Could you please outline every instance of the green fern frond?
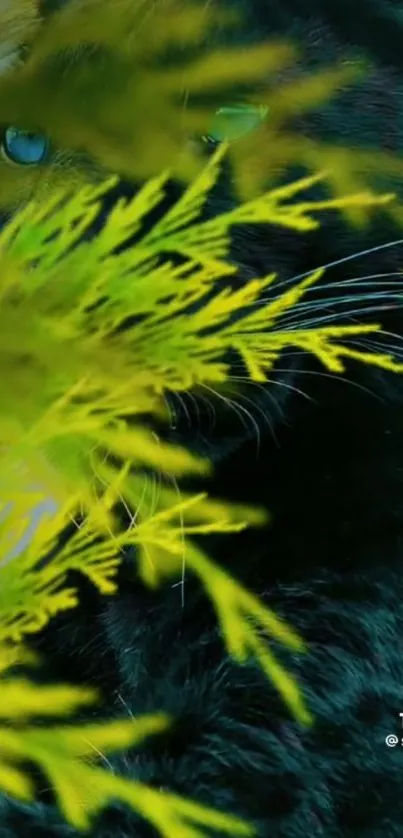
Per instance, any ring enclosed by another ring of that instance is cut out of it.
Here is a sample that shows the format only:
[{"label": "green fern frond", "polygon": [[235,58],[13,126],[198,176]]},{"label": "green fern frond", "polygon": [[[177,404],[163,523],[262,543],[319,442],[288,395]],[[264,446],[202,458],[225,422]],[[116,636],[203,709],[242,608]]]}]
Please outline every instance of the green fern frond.
[{"label": "green fern frond", "polygon": [[[240,663],[255,660],[274,684],[291,711],[303,725],[311,724],[313,720],[294,679],[280,666],[260,635],[262,631],[273,639],[298,652],[305,652],[305,644],[297,634],[231,576],[213,562],[198,548],[192,543],[187,542],[184,550],[182,532],[170,529],[157,535],[147,530],[147,525],[140,525],[129,537],[129,541],[139,547],[139,558],[140,574],[146,584],[155,586],[169,576],[179,576],[184,561],[187,570],[196,573],[215,607],[226,646],[232,657]],[[194,527],[186,531],[186,535],[205,534],[215,531],[221,532],[236,531],[234,527],[219,519],[213,527],[206,526]],[[238,530],[246,526],[241,524]]]},{"label": "green fern frond", "polygon": [[[147,806],[148,797],[152,798],[154,807],[165,809],[168,815],[172,809],[171,820],[175,812],[174,801],[161,799],[161,795],[144,786],[120,778],[117,783],[111,774],[95,765],[96,761],[105,754],[135,746],[146,737],[166,730],[170,720],[163,714],[142,717],[136,720],[74,726],[29,727],[30,723],[37,717],[67,717],[81,708],[94,703],[96,695],[93,691],[62,685],[37,687],[22,678],[1,682],[0,715],[0,786],[6,792],[28,801],[34,798],[34,787],[23,763],[28,759],[42,769],[52,783],[60,806],[68,822],[80,829],[89,828],[91,818],[112,799],[122,799],[139,812],[158,824],[158,818]],[[209,810],[199,807],[201,822],[216,817]],[[178,814],[192,804],[177,798]],[[168,819],[162,834],[173,838],[175,832],[171,829]],[[220,816],[224,824],[226,816]],[[245,832],[239,834],[249,834],[245,825]]]},{"label": "green fern frond", "polygon": [[[231,532],[264,521],[262,512],[220,504],[204,496],[179,496],[162,483],[156,493],[143,469],[159,470],[171,480],[190,473],[208,474],[209,464],[187,451],[163,442],[141,422],[145,412],[162,416],[164,393],[209,383],[219,388],[231,374],[223,359],[230,348],[240,352],[254,381],[266,379],[285,346],[294,345],[315,353],[329,369],[339,370],[346,355],[400,371],[401,365],[381,355],[359,352],[338,342],[380,327],[337,327],[282,332],[281,318],[320,276],[318,272],[276,298],[274,276],[253,280],[239,290],[214,290],[218,281],[235,270],[226,260],[231,228],[238,223],[273,222],[301,232],[317,227],[316,211],[341,209],[345,205],[380,205],[392,198],[367,194],[326,202],[293,201],[317,179],[312,177],[270,192],[205,222],[199,219],[200,210],[219,173],[224,148],[217,153],[175,206],[132,248],[115,251],[140,225],[144,215],[161,201],[168,172],[148,183],[130,203],[120,202],[111,213],[99,235],[85,242],[80,238],[99,210],[99,200],[105,187],[86,187],[74,194],[59,193],[44,203],[27,204],[0,233],[0,373],[4,398],[0,410],[1,470],[0,502],[4,512],[0,527],[3,553],[2,580],[2,639],[21,640],[25,634],[42,627],[56,612],[76,605],[76,591],[64,586],[68,569],[82,569],[104,594],[112,592],[120,551],[130,540],[138,544],[143,577],[150,585],[178,570],[178,556],[192,568],[192,536],[214,531]],[[252,654],[272,677],[301,719],[307,719],[289,679],[263,651],[258,636],[245,627],[252,604],[238,586],[231,595],[235,610],[228,606],[226,619],[221,589],[229,593],[232,582],[211,565],[211,579],[220,580],[209,591],[216,604],[224,635],[231,648],[229,624],[242,641],[243,657]],[[41,523],[16,562],[6,560],[22,533],[39,499],[51,497],[60,508],[57,516]],[[87,521],[50,561],[46,562],[66,524],[83,514]],[[120,498],[135,513],[131,533],[119,532],[113,509]],[[179,268],[163,258],[172,250],[184,257]],[[258,301],[267,287],[273,292],[272,302],[262,306]],[[208,566],[198,561],[192,569],[199,574]],[[266,629],[278,625],[268,611]],[[291,632],[282,639],[295,643]]]},{"label": "green fern frond", "polygon": [[28,802],[34,800],[35,788],[26,766],[27,760],[39,768],[52,784],[60,808],[67,822],[81,831],[89,829],[94,817],[111,802],[123,802],[155,827],[164,838],[204,838],[207,829],[212,828],[233,836],[253,836],[254,829],[239,819],[169,793],[157,791],[141,783],[118,776],[98,764],[101,759],[109,765],[108,756],[125,749],[135,747],[148,737],[164,732],[170,725],[170,718],[161,712],[134,719],[76,725],[53,723],[47,727],[34,725],[36,718],[63,719],[95,703],[97,696],[95,691],[66,685],[38,686],[23,678],[1,679],[0,704],[0,790],[12,796]]}]

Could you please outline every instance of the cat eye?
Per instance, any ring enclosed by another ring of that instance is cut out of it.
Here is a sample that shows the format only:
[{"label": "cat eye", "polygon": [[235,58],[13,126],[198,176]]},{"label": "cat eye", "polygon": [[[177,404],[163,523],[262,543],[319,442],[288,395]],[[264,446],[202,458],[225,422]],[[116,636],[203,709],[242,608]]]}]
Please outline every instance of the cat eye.
[{"label": "cat eye", "polygon": [[[250,104],[234,103],[219,108],[215,113],[208,134],[202,137],[203,141],[215,144],[223,142],[234,142],[255,130],[265,119],[268,113],[268,107],[264,105],[255,106]],[[49,156],[50,147],[49,139],[45,134],[21,129],[14,126],[8,126],[4,131],[1,146],[2,155],[7,161],[16,165],[27,166],[36,166],[46,161]]]},{"label": "cat eye", "polygon": [[50,145],[47,136],[39,132],[33,132],[20,129],[14,126],[9,126],[4,130],[1,146],[2,156],[9,162],[17,165],[26,166],[33,166],[41,164],[48,158]]},{"label": "cat eye", "polygon": [[255,130],[265,119],[268,113],[269,108],[264,105],[255,106],[249,104],[236,103],[220,107],[215,113],[208,134],[203,137],[205,141],[213,143],[228,142],[233,142],[241,138]]}]

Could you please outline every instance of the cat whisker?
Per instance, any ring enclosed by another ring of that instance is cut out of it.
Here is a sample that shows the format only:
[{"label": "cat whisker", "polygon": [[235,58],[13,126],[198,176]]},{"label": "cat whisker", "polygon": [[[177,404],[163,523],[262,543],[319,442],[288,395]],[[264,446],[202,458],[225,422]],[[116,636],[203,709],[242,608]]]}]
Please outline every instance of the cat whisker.
[{"label": "cat whisker", "polygon": [[[403,345],[403,336],[393,332],[385,331],[387,330],[383,330],[378,337],[387,336],[385,337],[395,339]],[[398,343],[392,344],[388,342],[387,347],[389,351],[392,350],[403,351],[403,346],[399,347]],[[381,343],[378,344],[381,346]]]},{"label": "cat whisker", "polygon": [[175,429],[177,421],[177,414],[173,403],[172,405],[170,399],[175,400],[179,403],[180,409],[183,413],[185,417],[187,424],[190,429],[191,425],[191,420],[183,394],[177,392],[171,391],[169,394],[169,399],[166,398],[166,402],[170,413],[170,427],[173,431]]},{"label": "cat whisker", "polygon": [[116,774],[115,768],[111,762],[103,752],[92,742],[83,736],[83,741],[93,749],[94,751],[100,758],[104,764],[108,766],[112,774]]},{"label": "cat whisker", "polygon": [[[361,287],[381,287],[384,285],[389,285],[393,287],[400,284],[403,288],[403,271],[392,271],[378,274],[370,274],[351,277],[344,279],[339,279],[335,281],[326,283],[320,283],[320,288],[323,289],[338,288],[346,286],[350,286],[358,285]],[[375,280],[394,278],[395,277],[400,278],[401,282],[397,282],[394,280],[389,283],[376,282],[372,280]],[[315,286],[313,286],[305,292],[308,294],[315,290]]]},{"label": "cat whisker", "polygon": [[[335,260],[326,264],[317,266],[303,273],[295,275],[289,278],[281,280],[275,280],[272,287],[276,292],[289,286],[295,284],[311,275],[318,270],[327,270],[353,261],[360,258],[373,255],[380,252],[403,244],[403,239],[398,239],[387,243],[359,251],[337,260]],[[263,298],[262,301],[269,300],[273,297],[270,294],[267,298]],[[401,272],[396,271],[396,276],[402,276]]]},{"label": "cat whisker", "polygon": [[[253,409],[261,416],[262,416],[264,424],[267,426],[272,437],[276,444],[278,445],[278,440],[276,436],[272,422],[270,420],[270,414],[265,412],[257,403],[245,395],[244,393],[240,394],[237,393],[237,397],[239,401],[241,400],[246,403],[252,405]],[[274,396],[271,394],[267,393],[270,400],[274,405],[277,409],[277,405]],[[250,382],[251,384],[255,384],[258,386],[256,382]],[[262,391],[265,389],[260,385]],[[235,380],[233,377],[231,380]],[[257,454],[259,453],[257,450]]]},{"label": "cat whisker", "polygon": [[[337,289],[341,287],[353,285],[359,285],[365,287],[373,286],[377,287],[388,284],[388,283],[372,282],[374,280],[400,278],[403,289],[403,271],[392,271],[378,274],[370,274],[340,279],[332,282],[320,283],[320,290],[333,288]],[[272,288],[276,291],[284,285],[296,282],[294,279],[272,284]],[[258,304],[268,302],[273,299],[273,295],[268,295],[259,299]],[[306,295],[314,293],[318,286],[314,285],[306,290]],[[395,280],[389,284],[392,286],[399,285]]]},{"label": "cat whisker", "polygon": [[[213,432],[216,424],[217,418],[217,414],[215,406],[213,402],[210,398],[199,393],[196,395],[192,395],[192,399],[198,409],[199,413],[198,413],[200,421],[199,428],[202,424],[201,416],[200,418],[199,404],[202,403],[206,406],[208,411],[210,424],[209,425],[208,432]],[[189,392],[189,397],[191,395]]]},{"label": "cat whisker", "polygon": [[210,392],[215,397],[224,402],[229,409],[233,410],[240,420],[243,426],[247,429],[248,428],[244,416],[249,421],[253,431],[256,435],[257,445],[257,450],[260,451],[260,443],[261,441],[259,425],[249,411],[241,405],[225,396],[204,383],[201,386]]},{"label": "cat whisker", "polygon": [[[360,341],[355,341],[355,345],[364,347],[365,349],[369,349],[373,351],[383,353],[387,352],[388,354],[393,353],[393,354],[397,360],[403,359],[403,347],[396,344],[391,344],[387,342],[383,343],[379,340],[368,337]],[[390,333],[386,333],[382,332],[381,334],[387,336],[389,335],[393,337]]]},{"label": "cat whisker", "polygon": [[[246,376],[237,376],[235,377],[231,377],[231,380],[235,380],[257,388],[266,393],[274,402],[278,410],[278,406],[273,395],[268,392],[268,389],[275,386],[280,386],[298,394],[310,401],[314,402],[315,400],[306,393],[293,385],[282,381],[268,379],[266,386],[249,380]],[[287,373],[289,371],[285,369],[280,369],[276,366],[275,371]],[[295,354],[301,355],[304,353],[300,352]]]},{"label": "cat whisker", "polygon": [[136,718],[135,717],[127,702],[124,699],[120,693],[117,693],[117,697],[119,701],[120,701],[127,712],[129,717],[134,720]]},{"label": "cat whisker", "polygon": [[[299,312],[295,311],[290,316],[279,321],[278,327],[277,331],[290,331],[296,328],[308,328],[310,329],[331,323],[335,324],[342,319],[345,321],[353,321],[360,315],[368,315],[390,310],[398,307],[391,304],[385,304],[381,305],[364,306],[338,312],[334,310],[327,314],[309,317],[301,320],[298,319]],[[321,311],[329,310],[330,302],[333,306],[346,304],[346,299],[329,300],[322,304],[318,303],[313,307],[311,305],[310,309],[317,309]]]},{"label": "cat whisker", "polygon": [[285,281],[285,284],[298,282],[311,274],[316,270],[321,269],[327,270],[330,268],[336,267],[342,264],[345,264],[361,257],[371,256],[375,254],[399,245],[403,245],[403,239],[399,239],[359,251],[337,260],[335,260],[326,264],[310,270],[298,275],[294,275],[291,279]]},{"label": "cat whisker", "polygon": [[[383,400],[381,396],[376,392],[356,382],[337,373],[328,373],[324,371],[301,369],[293,369],[294,372],[299,375],[308,375],[334,380],[337,378],[337,380],[350,385],[372,396],[382,402]],[[276,372],[283,373],[290,372],[286,368],[276,367],[275,368]],[[274,380],[273,385],[278,384],[276,385],[285,386],[283,382]],[[317,401],[308,396],[312,402],[317,403]],[[301,395],[306,395],[301,390]]]},{"label": "cat whisker", "polygon": [[[171,588],[181,587],[181,608],[183,609],[185,605],[185,593],[186,571],[186,552],[185,527],[183,513],[180,509],[179,516],[179,522],[181,533],[182,548],[181,557],[181,578],[179,582],[174,583]],[[177,481],[175,477],[171,475],[171,482],[179,501],[181,500],[181,492]]]},{"label": "cat whisker", "polygon": [[[197,395],[189,391],[185,391],[181,393],[175,392],[170,392],[170,398],[175,399],[179,402],[180,408],[186,419],[188,428],[191,429],[192,425],[192,419],[196,418],[196,428],[202,428],[202,418],[200,410],[200,404],[202,403],[206,405],[209,418],[209,431],[213,431],[216,423],[216,412],[213,403],[206,397],[198,393]],[[170,426],[171,430],[175,430],[178,416],[175,412],[174,404],[170,404],[171,414]],[[186,400],[190,401],[194,409],[194,417],[192,417],[186,403]]]}]

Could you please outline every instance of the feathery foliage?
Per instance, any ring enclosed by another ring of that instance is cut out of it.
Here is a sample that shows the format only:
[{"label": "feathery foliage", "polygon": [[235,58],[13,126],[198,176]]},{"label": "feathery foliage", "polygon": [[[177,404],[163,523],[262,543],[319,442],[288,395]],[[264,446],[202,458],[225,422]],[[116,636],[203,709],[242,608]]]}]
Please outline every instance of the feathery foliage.
[{"label": "feathery foliage", "polygon": [[[95,692],[64,685],[38,687],[23,678],[16,677],[1,681],[0,716],[0,787],[11,795],[25,801],[33,800],[35,788],[26,767],[27,760],[36,764],[50,780],[62,812],[68,822],[80,830],[88,829],[94,816],[110,802],[121,801],[132,807],[156,827],[165,838],[179,835],[183,838],[202,838],[206,826],[232,835],[249,836],[254,831],[245,823],[230,815],[217,813],[172,794],[162,794],[138,782],[130,781],[109,772],[97,765],[100,756],[136,746],[147,737],[164,731],[169,726],[169,718],[163,714],[144,716],[139,719],[75,725],[57,724],[53,723],[45,727],[33,724],[38,717],[63,719],[83,708],[92,705],[97,697]],[[14,665],[18,659],[18,654],[14,654]]]},{"label": "feathery foliage", "polygon": [[[343,369],[343,357],[349,355],[391,369],[402,369],[392,358],[365,354],[344,346],[338,340],[379,327],[338,327],[282,332],[281,317],[318,277],[318,273],[264,305],[256,306],[262,291],[274,283],[274,276],[252,281],[239,291],[215,289],[219,279],[235,270],[225,259],[232,224],[265,220],[301,231],[316,228],[315,211],[355,204],[378,204],[390,199],[369,194],[321,203],[289,202],[313,182],[311,178],[268,193],[206,222],[197,217],[218,174],[223,148],[179,200],[134,247],[116,252],[116,247],[139,228],[144,214],[161,201],[168,172],[146,184],[132,202],[116,204],[99,235],[88,240],[80,238],[99,211],[100,187],[86,187],[74,194],[56,193],[46,204],[28,203],[0,233],[0,324],[2,404],[0,414],[1,507],[0,536],[2,551],[0,613],[0,639],[4,668],[18,662],[18,647],[30,633],[44,626],[55,613],[77,605],[77,592],[66,584],[67,571],[74,569],[86,574],[102,593],[113,593],[120,551],[131,543],[137,546],[140,572],[146,584],[155,585],[180,572],[183,562],[199,576],[214,604],[228,650],[240,662],[255,658],[302,722],[310,722],[310,714],[291,676],[280,666],[262,638],[262,632],[300,652],[304,647],[302,639],[205,555],[191,538],[216,531],[234,531],[264,522],[263,512],[221,503],[204,495],[188,496],[167,485],[156,493],[143,468],[147,467],[176,478],[187,473],[208,471],[208,465],[184,450],[162,442],[144,425],[144,413],[163,415],[163,394],[169,389],[184,390],[207,380],[220,387],[230,372],[223,359],[231,347],[244,356],[252,380],[265,380],[285,345],[297,345],[315,353],[330,370]],[[163,796],[88,764],[89,755],[101,747],[124,747],[166,723],[157,717],[131,724],[116,722],[111,726],[46,729],[32,727],[2,729],[0,784],[10,793],[30,800],[34,791],[19,762],[25,757],[35,762],[49,775],[67,821],[86,829],[92,815],[114,797],[125,801],[153,822],[165,836],[194,837],[203,833],[185,824],[187,819],[238,834],[249,834],[249,827],[170,795]],[[65,686],[38,688],[19,678],[3,680],[0,716],[17,724],[47,710],[51,693],[52,715],[63,715],[94,697]],[[54,517],[43,518],[18,556],[10,558],[40,501],[51,496],[60,506]],[[113,512],[119,498],[133,511],[132,527],[122,533]],[[85,518],[72,537],[55,551],[62,531],[79,514]],[[174,250],[184,258],[179,267],[161,256]],[[116,467],[105,453],[124,463]],[[127,317],[141,314],[130,326]]]},{"label": "feathery foliage", "polygon": [[[161,201],[167,173],[147,183],[132,202],[116,204],[99,235],[88,240],[80,238],[99,211],[100,188],[88,186],[73,195],[55,194],[46,204],[30,203],[15,216],[0,234],[0,338],[4,397],[0,416],[2,492],[5,512],[0,528],[3,539],[17,538],[38,500],[51,496],[60,506],[59,514],[38,529],[18,562],[6,562],[3,571],[4,616],[14,590],[19,599],[22,568],[29,577],[26,592],[38,592],[30,575],[37,559],[51,552],[64,525],[83,509],[87,521],[38,576],[40,614],[73,604],[70,592],[54,593],[65,572],[79,563],[103,592],[110,592],[118,549],[130,541],[138,544],[143,577],[154,584],[163,576],[177,569],[178,557],[183,555],[183,535],[231,529],[264,522],[262,512],[220,505],[204,496],[178,498],[173,488],[161,487],[156,497],[144,474],[144,466],[177,478],[188,473],[207,472],[209,465],[185,450],[162,442],[143,422],[144,413],[163,415],[163,392],[185,390],[203,382],[223,385],[230,372],[223,359],[230,348],[243,355],[252,380],[265,380],[284,347],[295,345],[315,353],[330,370],[343,370],[343,357],[349,356],[390,369],[402,370],[390,357],[367,354],[344,345],[340,339],[378,330],[379,326],[341,326],[282,332],[281,317],[319,276],[318,272],[264,305],[256,305],[263,290],[274,284],[274,276],[249,282],[241,290],[214,290],[220,279],[236,270],[224,260],[233,223],[267,221],[302,231],[316,228],[315,211],[361,204],[373,205],[390,199],[367,194],[331,201],[290,203],[290,199],[311,185],[312,178],[270,192],[208,221],[198,221],[199,212],[217,176],[224,149],[220,150],[179,200],[135,246],[116,252],[116,247],[138,230],[144,214]],[[114,505],[120,496],[135,513],[135,525],[128,534],[116,533]],[[161,258],[167,252],[177,252],[184,258],[179,266]],[[204,576],[195,553],[186,554],[190,563]],[[52,607],[46,598],[49,593],[60,598]],[[113,466],[110,454],[125,464],[121,467]],[[106,540],[101,548],[96,539],[101,531]],[[32,600],[23,610],[33,614]],[[7,620],[3,619],[3,630],[8,637]]]},{"label": "feathery foliage", "polygon": [[[227,259],[232,226],[241,223],[273,223],[302,234],[318,227],[317,211],[342,212],[361,219],[377,205],[399,213],[390,196],[375,196],[356,172],[366,153],[331,148],[285,133],[287,118],[317,106],[357,74],[352,68],[323,72],[259,96],[259,103],[267,105],[271,119],[247,142],[222,147],[202,170],[196,149],[183,138],[205,134],[212,107],[195,103],[202,92],[221,100],[238,83],[253,85],[293,61],[293,50],[281,44],[204,55],[201,45],[218,12],[169,0],[149,8],[132,0],[117,0],[112,6],[89,0],[74,0],[47,21],[40,21],[35,4],[25,0],[1,9],[9,35],[7,63],[22,32],[29,51],[23,64],[8,63],[9,70],[0,77],[0,120],[45,131],[59,150],[48,169],[2,175],[0,203],[18,205],[34,192],[37,200],[25,204],[0,233],[0,583],[0,786],[8,793],[29,801],[36,794],[23,761],[33,761],[49,777],[66,820],[80,829],[88,828],[94,815],[112,800],[122,800],[147,819],[167,838],[201,838],[209,828],[237,835],[251,835],[250,827],[231,817],[111,774],[95,764],[98,753],[134,746],[144,736],[164,730],[170,721],[161,715],[102,725],[35,725],[36,716],[64,719],[96,700],[95,694],[63,685],[41,687],[10,673],[15,665],[31,661],[22,644],[57,613],[77,606],[77,591],[66,583],[70,569],[86,575],[103,595],[113,593],[122,549],[135,544],[141,577],[148,586],[157,586],[186,567],[198,576],[214,604],[227,650],[241,663],[251,660],[261,666],[301,722],[310,723],[310,714],[292,677],[281,667],[263,637],[268,636],[296,651],[304,651],[304,641],[204,553],[198,537],[214,532],[233,532],[266,522],[265,512],[179,491],[176,481],[187,474],[209,474],[209,464],[183,448],[163,442],[145,422],[146,415],[165,419],[165,393],[186,391],[201,383],[219,388],[229,379],[228,350],[239,353],[253,382],[266,381],[284,348],[292,346],[314,354],[330,372],[341,372],[347,357],[401,373],[403,367],[391,357],[354,349],[353,339],[381,326],[337,326],[293,331],[282,327],[282,317],[322,275],[319,271],[278,295],[274,275],[252,280],[239,290],[219,286],[236,271]],[[230,154],[246,201],[212,219],[200,220],[201,209],[216,181],[224,153]],[[109,170],[134,178],[151,178],[131,202],[117,203],[96,238],[82,239],[99,213],[102,196],[115,182],[102,177]],[[266,168],[268,154],[274,170],[298,161],[316,174],[253,197],[258,190],[256,174]],[[191,183],[181,198],[147,233],[139,235],[145,214],[160,204],[172,170]],[[329,179],[337,197],[314,202],[302,196],[320,177]],[[51,497],[58,511],[42,519],[21,548],[36,507]],[[133,518],[129,530],[123,532],[115,513],[117,503],[124,503]],[[371,172],[378,166],[400,173],[400,162],[371,154]],[[168,47],[181,53],[181,66],[162,64]],[[70,540],[59,540],[71,521],[77,526]],[[163,477],[156,490],[149,473],[158,471]],[[116,250],[136,233],[137,245]],[[169,257],[173,252],[181,257],[179,265]],[[267,290],[271,301],[260,302]]]}]

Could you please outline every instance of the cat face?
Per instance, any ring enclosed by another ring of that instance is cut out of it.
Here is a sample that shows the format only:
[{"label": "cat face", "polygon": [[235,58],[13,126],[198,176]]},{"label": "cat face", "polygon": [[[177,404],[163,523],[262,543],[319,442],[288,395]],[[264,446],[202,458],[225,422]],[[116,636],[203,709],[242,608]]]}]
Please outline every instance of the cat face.
[{"label": "cat face", "polygon": [[[112,109],[128,85],[129,52],[136,44],[128,38],[124,60],[116,60],[112,52],[96,42],[96,29],[92,41],[64,48],[52,60],[52,73],[47,64],[31,62],[33,42],[43,35],[46,48],[46,24],[56,7],[72,4],[39,4],[26,0],[16,5],[10,2],[0,6],[0,24],[4,18],[5,45],[0,56],[0,77],[10,83],[3,92],[0,84],[0,205],[6,213],[33,196],[40,198],[62,185],[77,186],[89,179],[100,179],[111,173],[118,174],[119,184],[107,201],[106,212],[117,197],[133,195],[144,178],[130,178],[130,130],[154,138],[160,151],[157,116],[158,106],[150,97],[149,119],[155,130],[148,135],[148,125],[137,118],[134,97],[129,121],[120,118],[120,108]],[[368,56],[374,63],[364,82],[299,121],[300,134],[329,143],[396,151],[403,146],[403,124],[399,102],[403,92],[403,75],[392,48],[390,64],[384,54],[373,54],[369,23],[372,12],[368,4],[362,0],[363,25],[353,38],[348,17],[335,25],[334,7],[343,12],[344,0],[338,0],[331,11],[326,3],[310,2],[302,10],[291,0],[286,0],[279,15],[275,3],[250,3],[244,9],[246,24],[233,35],[234,43],[250,43],[279,36],[296,40],[302,47],[296,74],[342,60],[347,63]],[[325,322],[339,322],[341,315],[350,318],[373,306],[373,287],[365,277],[385,275],[396,277],[402,255],[398,247],[383,247],[402,237],[392,221],[377,218],[368,228],[353,229],[333,215],[323,218],[321,230],[302,239],[289,231],[262,226],[235,228],[230,259],[238,266],[237,283],[276,271],[280,283],[290,283],[320,266],[331,265],[323,284],[294,311],[292,325],[313,325],[321,315]],[[252,133],[262,120],[271,118],[266,109],[235,98],[212,109],[208,131],[190,136],[175,123],[175,149],[192,142],[207,156],[224,137],[234,143],[241,137]],[[306,367],[306,357],[285,358],[275,383],[274,401],[277,406],[287,399],[295,369]],[[211,214],[227,209],[235,200],[230,166],[226,167],[206,210]],[[212,49],[223,44],[223,33],[219,28],[210,35]],[[380,308],[392,285],[380,285]],[[353,280],[353,292],[346,295],[346,282]],[[230,7],[242,8],[243,4],[232,0]],[[263,397],[253,393],[254,404]],[[83,0],[83,10],[92,2]]]}]

